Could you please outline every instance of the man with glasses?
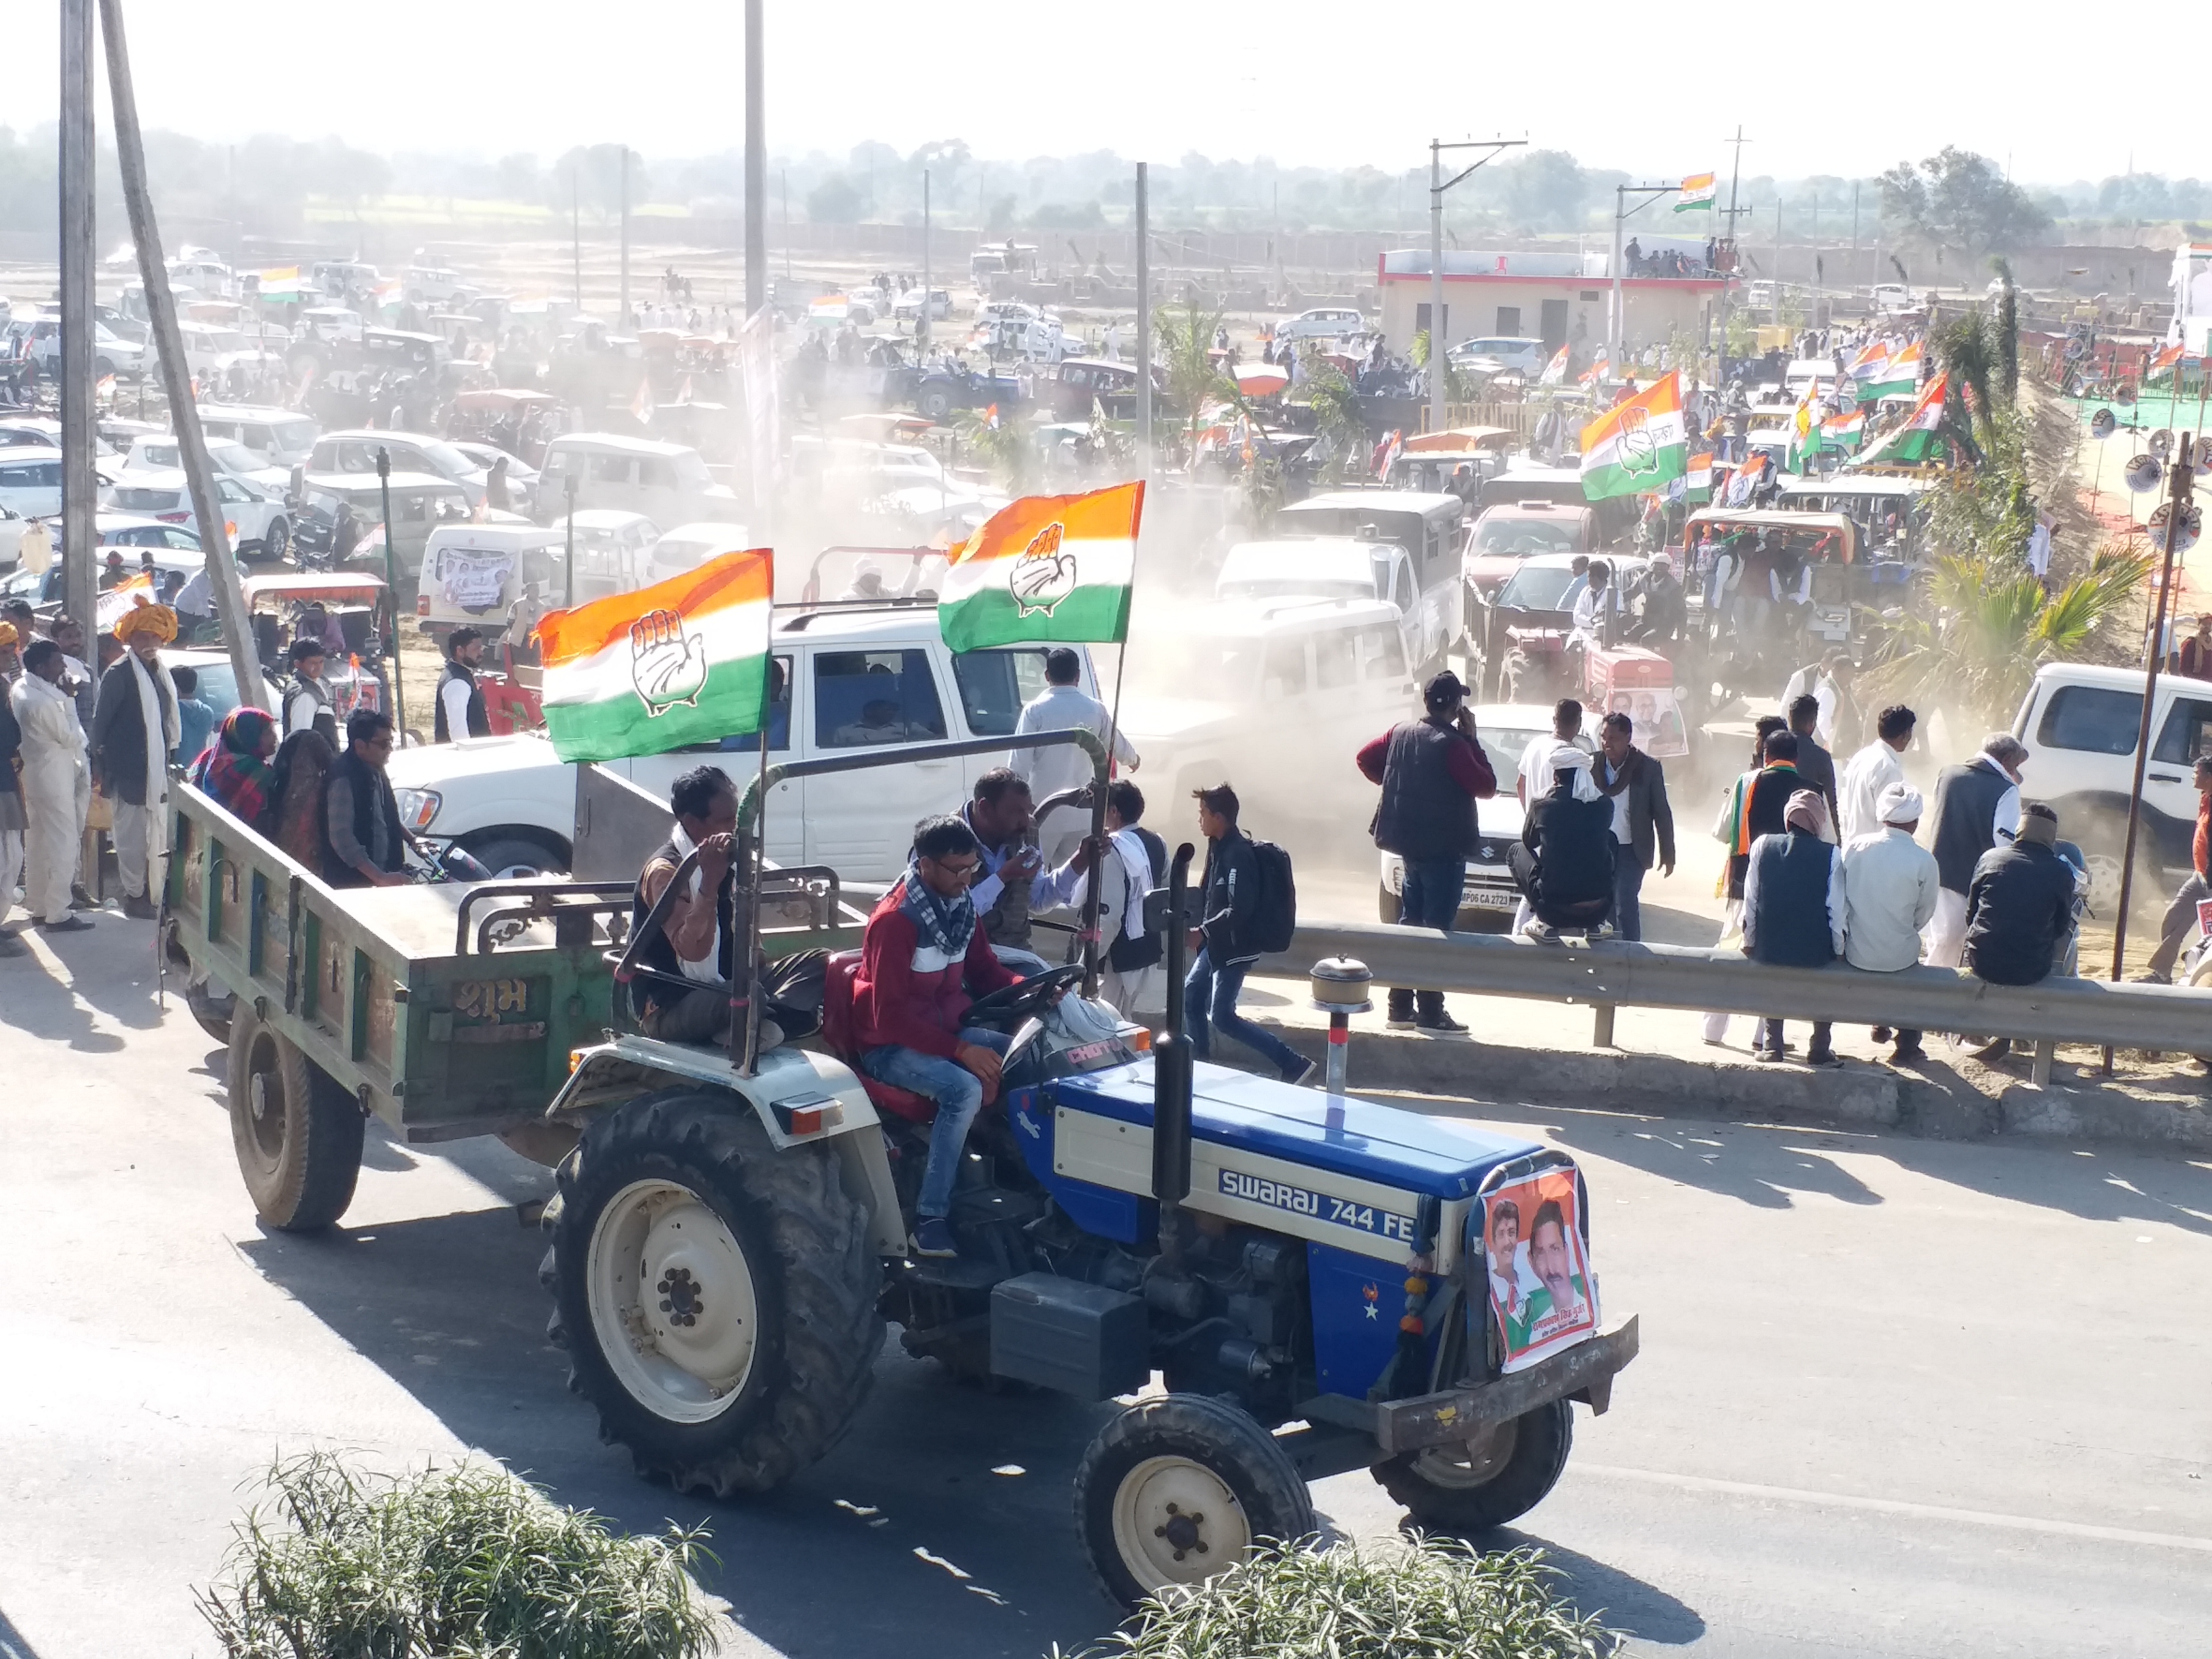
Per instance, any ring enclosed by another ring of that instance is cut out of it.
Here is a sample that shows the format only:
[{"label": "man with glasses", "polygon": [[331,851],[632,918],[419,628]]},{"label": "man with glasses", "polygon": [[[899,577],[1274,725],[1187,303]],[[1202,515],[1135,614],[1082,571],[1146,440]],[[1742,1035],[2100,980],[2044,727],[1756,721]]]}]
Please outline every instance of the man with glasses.
[{"label": "man with glasses", "polygon": [[328,854],[325,865],[325,880],[332,887],[395,886],[409,884],[404,858],[409,843],[386,770],[394,741],[392,717],[380,711],[356,708],[347,718],[348,748],[332,763],[326,784],[325,819]]},{"label": "man with glasses", "polygon": [[963,1023],[971,1000],[1018,982],[994,953],[969,890],[983,861],[976,835],[962,818],[947,815],[924,819],[917,827],[908,871],[877,906],[868,921],[853,989],[854,1024],[863,1070],[878,1080],[933,1100],[938,1106],[909,1246],[915,1256],[945,1259],[959,1253],[947,1217],[967,1133],[988,1095],[995,1092],[1008,1036]]}]

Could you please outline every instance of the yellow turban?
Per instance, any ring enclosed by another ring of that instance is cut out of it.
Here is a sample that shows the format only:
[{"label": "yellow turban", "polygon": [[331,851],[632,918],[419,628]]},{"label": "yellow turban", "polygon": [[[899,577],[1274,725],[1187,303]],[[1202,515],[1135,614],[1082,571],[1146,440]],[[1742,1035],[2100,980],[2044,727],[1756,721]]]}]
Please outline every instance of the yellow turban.
[{"label": "yellow turban", "polygon": [[174,641],[178,634],[178,623],[175,612],[167,605],[141,603],[125,613],[115,624],[112,631],[118,641],[127,644],[134,635],[143,632],[155,635],[161,643],[166,644]]},{"label": "yellow turban", "polygon": [[19,642],[19,635],[13,624],[0,621],[0,647],[16,646]]}]

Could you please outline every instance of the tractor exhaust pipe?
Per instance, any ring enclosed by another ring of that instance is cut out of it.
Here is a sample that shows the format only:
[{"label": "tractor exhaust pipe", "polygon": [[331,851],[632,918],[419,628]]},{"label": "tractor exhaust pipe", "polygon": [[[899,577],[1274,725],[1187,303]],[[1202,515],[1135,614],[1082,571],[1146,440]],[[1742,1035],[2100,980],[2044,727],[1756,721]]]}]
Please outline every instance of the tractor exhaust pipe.
[{"label": "tractor exhaust pipe", "polygon": [[1152,1193],[1159,1206],[1159,1243],[1163,1259],[1171,1267],[1179,1256],[1179,1206],[1190,1190],[1194,1057],[1186,1024],[1184,991],[1189,925],[1188,873],[1194,850],[1188,842],[1177,847],[1170,870],[1165,922],[1166,1032],[1153,1046],[1155,1076]]}]

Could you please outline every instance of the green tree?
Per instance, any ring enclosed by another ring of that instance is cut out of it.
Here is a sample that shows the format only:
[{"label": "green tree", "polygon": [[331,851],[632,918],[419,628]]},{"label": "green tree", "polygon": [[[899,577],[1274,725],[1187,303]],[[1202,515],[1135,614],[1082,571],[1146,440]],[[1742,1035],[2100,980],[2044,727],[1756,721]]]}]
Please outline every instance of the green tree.
[{"label": "green tree", "polygon": [[848,224],[858,222],[863,205],[862,193],[842,173],[833,173],[817,185],[806,194],[805,204],[808,217],[812,222],[830,224]]},{"label": "green tree", "polygon": [[1940,251],[1969,256],[2008,251],[2027,245],[2050,227],[2050,218],[2025,190],[2006,179],[2002,170],[1986,157],[1948,145],[1936,155],[1917,164],[1901,162],[1881,175],[1883,222],[1892,234],[1904,236]]},{"label": "green tree", "polygon": [[1027,494],[1034,476],[1038,458],[1031,434],[1011,416],[1002,416],[994,409],[964,412],[956,419],[955,428],[959,440],[982,459],[1009,495]]},{"label": "green tree", "polygon": [[1306,369],[1298,388],[1301,400],[1313,411],[1316,432],[1329,447],[1340,475],[1360,467],[1365,461],[1367,431],[1352,383],[1332,363],[1316,357]]},{"label": "green tree", "polygon": [[1165,383],[1164,398],[1169,408],[1184,417],[1188,450],[1194,453],[1203,409],[1214,403],[1239,400],[1233,384],[1209,354],[1225,313],[1219,310],[1203,307],[1194,300],[1162,308],[1154,318]]},{"label": "green tree", "polygon": [[[1451,360],[1448,349],[1443,367],[1445,395],[1448,402],[1457,403],[1471,401],[1477,388]],[[1429,331],[1422,329],[1414,335],[1408,347],[1408,360],[1417,368],[1428,368],[1431,349]]]}]

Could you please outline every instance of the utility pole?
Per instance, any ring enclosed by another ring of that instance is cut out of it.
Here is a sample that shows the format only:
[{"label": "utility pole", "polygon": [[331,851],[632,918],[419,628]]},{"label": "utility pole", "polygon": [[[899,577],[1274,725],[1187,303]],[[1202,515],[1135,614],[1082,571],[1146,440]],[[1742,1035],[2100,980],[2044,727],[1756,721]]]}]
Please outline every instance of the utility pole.
[{"label": "utility pole", "polygon": [[1726,384],[1726,320],[1729,295],[1735,281],[1737,270],[1735,228],[1739,212],[1738,198],[1741,163],[1741,146],[1745,141],[1740,125],[1732,143],[1735,150],[1726,231],[1717,242],[1716,262],[1723,267],[1721,273],[1723,281],[1717,315],[1717,340],[1716,352],[1716,391]]},{"label": "utility pole", "polygon": [[[241,702],[259,708],[264,700],[264,684],[242,588],[225,532],[226,521],[215,496],[211,467],[197,406],[191,397],[189,371],[149,192],[119,0],[99,0],[108,68],[118,168],[147,301],[150,335],[167,386],[175,434],[197,518],[204,561]],[[92,555],[88,540],[69,550],[72,559],[82,556],[89,574]],[[84,614],[89,631],[93,609],[88,603]]]},{"label": "utility pole", "polygon": [[[1442,431],[1447,421],[1446,377],[1449,332],[1446,326],[1443,264],[1443,201],[1446,192],[1496,157],[1504,149],[1525,145],[1526,140],[1463,141],[1454,144],[1431,140],[1431,248],[1430,323],[1428,331],[1429,430]],[[1443,177],[1441,158],[1445,150],[1480,149],[1487,152],[1447,182]]]},{"label": "utility pole", "polygon": [[756,313],[769,301],[765,231],[765,147],[763,46],[763,0],[744,0],[745,73],[744,232],[747,316]]},{"label": "utility pole", "polygon": [[619,149],[619,273],[618,329],[624,333],[631,332],[629,276],[629,152],[625,143]]},{"label": "utility pole", "polygon": [[[1678,184],[1623,185],[1616,185],[1616,207],[1610,268],[1612,299],[1607,352],[1609,373],[1624,380],[1626,336],[1625,315],[1623,228],[1626,219],[1668,194],[1679,194],[1681,186]],[[1626,205],[1626,195],[1635,192],[1642,198],[1633,208]]]},{"label": "utility pole", "polygon": [[1138,374],[1137,409],[1139,477],[1150,481],[1153,458],[1153,392],[1152,371],[1152,319],[1150,280],[1148,206],[1148,163],[1139,161],[1136,165],[1134,209],[1136,240],[1135,260],[1137,304],[1135,353]]},{"label": "utility pole", "polygon": [[1781,278],[1782,222],[1783,207],[1778,188],[1776,209],[1776,222],[1773,247],[1773,267],[1771,283],[1773,301],[1773,320],[1776,325],[1780,325],[1782,318],[1783,285]]},{"label": "utility pole", "polygon": [[792,277],[792,235],[789,202],[787,170],[780,170],[780,186],[787,282]]},{"label": "utility pole", "polygon": [[580,150],[572,162],[572,255],[575,307],[580,313],[584,307],[580,269]]},{"label": "utility pole", "polygon": [[922,172],[922,204],[921,279],[922,289],[918,314],[917,329],[918,349],[930,338],[931,284],[931,176],[929,168]]},{"label": "utility pole", "polygon": [[62,417],[64,604],[89,636],[95,633],[97,541],[95,524],[97,480],[94,473],[94,410],[93,317],[96,199],[94,173],[93,0],[62,0],[59,120],[60,332],[58,365]]},{"label": "utility pole", "polygon": [[1850,274],[1847,282],[1847,299],[1854,303],[1860,246],[1859,230],[1860,185],[1856,179],[1853,184],[1852,200],[1851,260]]}]

